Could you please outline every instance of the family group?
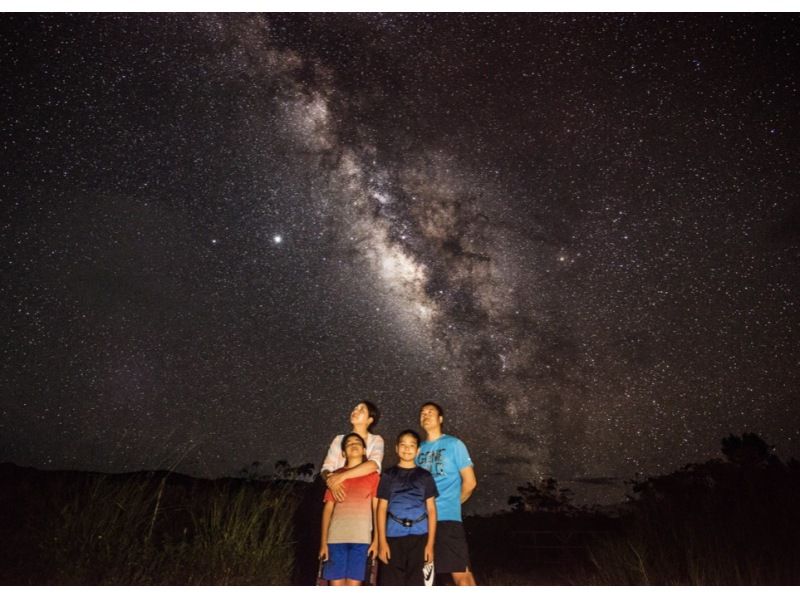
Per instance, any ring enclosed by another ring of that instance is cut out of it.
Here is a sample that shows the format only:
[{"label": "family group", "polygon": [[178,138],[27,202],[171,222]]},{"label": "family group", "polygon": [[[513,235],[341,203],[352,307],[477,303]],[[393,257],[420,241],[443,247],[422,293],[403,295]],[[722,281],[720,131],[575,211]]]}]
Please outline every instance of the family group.
[{"label": "family group", "polygon": [[413,429],[404,430],[397,435],[394,446],[398,464],[383,471],[384,439],[372,432],[380,417],[378,408],[370,401],[362,401],[350,413],[351,432],[334,437],[321,469],[321,475],[327,485],[322,516],[319,557],[322,562],[321,576],[330,585],[360,585],[366,580],[368,559],[377,558],[380,563],[377,582],[381,585],[431,585],[435,574],[451,574],[455,585],[475,585],[461,513],[461,506],[472,494],[477,484],[472,461],[464,443],[454,436],[443,433],[444,412],[441,406],[432,402],[425,402],[419,409],[419,424],[426,436],[425,440]]}]

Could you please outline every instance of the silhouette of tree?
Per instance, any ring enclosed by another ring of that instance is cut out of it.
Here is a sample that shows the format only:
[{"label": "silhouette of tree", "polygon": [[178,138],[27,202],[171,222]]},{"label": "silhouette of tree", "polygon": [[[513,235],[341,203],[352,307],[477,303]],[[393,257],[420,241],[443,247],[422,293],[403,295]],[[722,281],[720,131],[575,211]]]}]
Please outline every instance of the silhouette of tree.
[{"label": "silhouette of tree", "polygon": [[742,466],[757,466],[765,464],[773,454],[775,447],[767,444],[761,437],[754,433],[743,433],[741,437],[733,435],[730,435],[722,440],[722,452],[729,462]]},{"label": "silhouette of tree", "polygon": [[313,476],[315,467],[313,463],[307,463],[297,466],[292,466],[286,459],[282,459],[275,462],[273,468],[273,473],[271,476],[260,470],[263,464],[259,461],[254,461],[249,465],[239,470],[239,475],[249,481],[282,480],[290,481],[299,480],[308,481]]},{"label": "silhouette of tree", "polygon": [[249,466],[244,467],[239,470],[239,475],[249,481],[254,481],[263,480],[269,477],[264,473],[260,471],[262,464],[261,462],[256,460],[252,462]]},{"label": "silhouette of tree", "polygon": [[[797,508],[797,498],[800,494],[800,462],[793,458],[784,464],[765,440],[753,432],[740,435],[729,435],[721,440],[721,452],[724,457],[687,465],[671,473],[635,481],[629,503],[622,513],[622,525],[626,537],[617,549],[623,553],[638,545],[639,570],[647,573],[644,583],[658,584],[675,583],[681,579],[685,583],[796,583],[798,567],[797,547],[800,542],[800,512]],[[601,561],[598,568],[606,569],[612,565]],[[601,551],[596,554],[614,554],[613,550]]]},{"label": "silhouette of tree", "polygon": [[510,496],[508,502],[514,511],[523,512],[569,512],[576,509],[571,504],[574,494],[569,488],[560,488],[557,480],[549,477],[540,479],[537,483],[528,482],[525,486],[516,487],[520,495]]},{"label": "silhouette of tree", "polygon": [[287,460],[279,460],[274,463],[273,470],[273,477],[280,479],[287,478],[291,467]]},{"label": "silhouette of tree", "polygon": [[297,466],[291,466],[288,461],[284,460],[275,461],[273,477],[275,479],[288,480],[294,480],[307,479],[312,477],[314,472],[315,467],[313,463],[307,463]]}]

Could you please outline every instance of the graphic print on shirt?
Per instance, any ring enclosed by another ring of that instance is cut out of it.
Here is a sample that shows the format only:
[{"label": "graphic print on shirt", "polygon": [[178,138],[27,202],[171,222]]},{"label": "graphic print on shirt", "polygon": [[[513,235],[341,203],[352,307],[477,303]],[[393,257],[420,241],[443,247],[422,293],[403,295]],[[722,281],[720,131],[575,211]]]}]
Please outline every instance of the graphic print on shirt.
[{"label": "graphic print on shirt", "polygon": [[446,448],[439,449],[428,451],[424,453],[420,452],[418,459],[418,464],[429,471],[436,478],[446,477],[446,475],[444,463]]}]

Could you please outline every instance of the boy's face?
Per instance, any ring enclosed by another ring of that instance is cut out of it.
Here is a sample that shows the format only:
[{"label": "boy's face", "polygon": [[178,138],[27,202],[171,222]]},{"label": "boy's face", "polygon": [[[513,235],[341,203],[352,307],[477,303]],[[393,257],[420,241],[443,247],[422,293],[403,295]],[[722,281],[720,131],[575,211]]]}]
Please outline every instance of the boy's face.
[{"label": "boy's face", "polygon": [[344,448],[344,454],[346,458],[350,459],[352,458],[357,459],[364,456],[366,451],[361,441],[357,438],[351,437],[346,441]]},{"label": "boy's face", "polygon": [[405,435],[400,438],[398,443],[396,446],[396,451],[401,461],[410,462],[414,460],[419,450],[419,447],[415,438],[410,435]]}]

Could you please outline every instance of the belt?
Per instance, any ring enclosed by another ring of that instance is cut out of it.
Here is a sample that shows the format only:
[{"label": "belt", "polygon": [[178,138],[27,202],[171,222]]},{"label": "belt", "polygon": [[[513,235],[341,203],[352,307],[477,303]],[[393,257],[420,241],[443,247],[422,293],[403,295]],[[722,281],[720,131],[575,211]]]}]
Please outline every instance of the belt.
[{"label": "belt", "polygon": [[405,527],[411,527],[415,524],[424,520],[427,518],[427,512],[425,512],[416,519],[415,520],[409,519],[400,518],[396,516],[390,512],[387,512],[388,516],[395,521]]}]

